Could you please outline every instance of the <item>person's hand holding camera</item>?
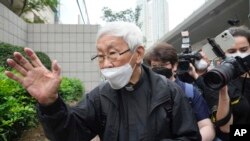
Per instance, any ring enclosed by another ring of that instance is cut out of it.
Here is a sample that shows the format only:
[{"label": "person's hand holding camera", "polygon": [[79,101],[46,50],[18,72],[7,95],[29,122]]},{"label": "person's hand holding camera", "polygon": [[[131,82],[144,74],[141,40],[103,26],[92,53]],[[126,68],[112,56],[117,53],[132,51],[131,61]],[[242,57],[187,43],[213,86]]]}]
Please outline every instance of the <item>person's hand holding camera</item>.
[{"label": "person's hand holding camera", "polygon": [[189,75],[195,79],[196,80],[199,76],[196,71],[195,68],[192,63],[189,63],[189,72],[188,70]]}]

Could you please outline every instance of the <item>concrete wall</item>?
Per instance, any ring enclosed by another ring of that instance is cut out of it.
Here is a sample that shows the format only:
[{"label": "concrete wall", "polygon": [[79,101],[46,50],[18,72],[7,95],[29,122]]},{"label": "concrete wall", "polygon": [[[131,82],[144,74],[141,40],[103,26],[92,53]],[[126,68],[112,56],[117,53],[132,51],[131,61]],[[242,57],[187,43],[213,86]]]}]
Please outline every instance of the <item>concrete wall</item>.
[{"label": "concrete wall", "polygon": [[27,43],[27,24],[22,20],[18,17],[12,12],[3,5],[0,2],[0,41],[3,42],[10,43],[16,45],[25,46]]},{"label": "concrete wall", "polygon": [[79,78],[84,84],[87,92],[92,89],[99,84],[100,80],[100,75],[98,67],[96,63],[90,60],[91,56],[96,53],[95,46],[95,40],[96,34],[99,28],[99,25],[75,25],[41,24],[28,24],[6,8],[0,3],[0,42],[10,43],[14,45],[30,47],[36,51],[40,51],[44,52],[49,55],[52,60],[56,59],[59,63],[62,68],[62,76],[66,76],[72,78]]}]

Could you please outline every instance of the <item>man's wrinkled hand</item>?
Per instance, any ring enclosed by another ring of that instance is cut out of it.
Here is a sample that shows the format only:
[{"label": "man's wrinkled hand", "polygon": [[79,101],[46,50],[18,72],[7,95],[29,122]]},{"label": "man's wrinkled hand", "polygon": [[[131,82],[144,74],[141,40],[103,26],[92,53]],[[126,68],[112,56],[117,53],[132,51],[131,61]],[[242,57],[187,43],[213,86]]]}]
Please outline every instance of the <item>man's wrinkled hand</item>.
[{"label": "man's wrinkled hand", "polygon": [[5,71],[5,73],[9,78],[14,80],[18,82],[28,91],[30,95],[36,99],[40,104],[47,105],[51,104],[57,100],[58,96],[57,92],[61,81],[60,76],[61,69],[57,63],[57,61],[53,61],[52,64],[52,71],[48,70],[42,63],[33,50],[29,48],[24,48],[24,50],[28,57],[29,57],[30,61],[27,60],[22,54],[18,52],[14,52],[14,59],[7,59],[7,61],[8,65],[16,70],[19,74],[15,74],[9,71]]}]

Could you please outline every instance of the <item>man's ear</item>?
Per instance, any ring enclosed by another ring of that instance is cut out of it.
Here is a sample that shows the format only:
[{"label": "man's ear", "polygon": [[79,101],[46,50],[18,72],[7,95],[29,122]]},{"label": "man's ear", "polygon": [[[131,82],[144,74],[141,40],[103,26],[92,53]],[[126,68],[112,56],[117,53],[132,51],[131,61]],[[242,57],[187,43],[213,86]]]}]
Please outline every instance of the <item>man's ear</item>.
[{"label": "man's ear", "polygon": [[138,46],[136,50],[137,55],[136,60],[137,65],[138,64],[142,63],[145,51],[145,50],[143,46]]}]

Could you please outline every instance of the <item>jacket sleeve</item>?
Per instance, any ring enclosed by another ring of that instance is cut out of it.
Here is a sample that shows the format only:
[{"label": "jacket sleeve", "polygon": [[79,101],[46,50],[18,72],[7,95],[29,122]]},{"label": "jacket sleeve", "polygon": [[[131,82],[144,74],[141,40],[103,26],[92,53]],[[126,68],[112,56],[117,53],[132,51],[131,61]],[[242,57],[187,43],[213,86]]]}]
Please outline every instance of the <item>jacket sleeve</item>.
[{"label": "jacket sleeve", "polygon": [[201,136],[199,130],[195,116],[190,104],[184,94],[180,87],[176,85],[177,86],[172,86],[173,90],[173,99],[174,101],[172,115],[172,129],[173,139],[166,139],[161,141],[164,141],[176,140],[191,141],[199,141],[201,140]]},{"label": "jacket sleeve", "polygon": [[97,133],[98,125],[99,125],[95,119],[96,114],[93,99],[92,99],[95,92],[97,93],[97,89],[94,89],[91,94],[87,94],[85,99],[77,104],[77,106],[73,107],[67,107],[63,100],[59,97],[57,101],[51,105],[45,107],[41,105],[38,104],[38,114],[46,136],[52,141],[87,141],[91,140],[94,137],[99,133]]}]

